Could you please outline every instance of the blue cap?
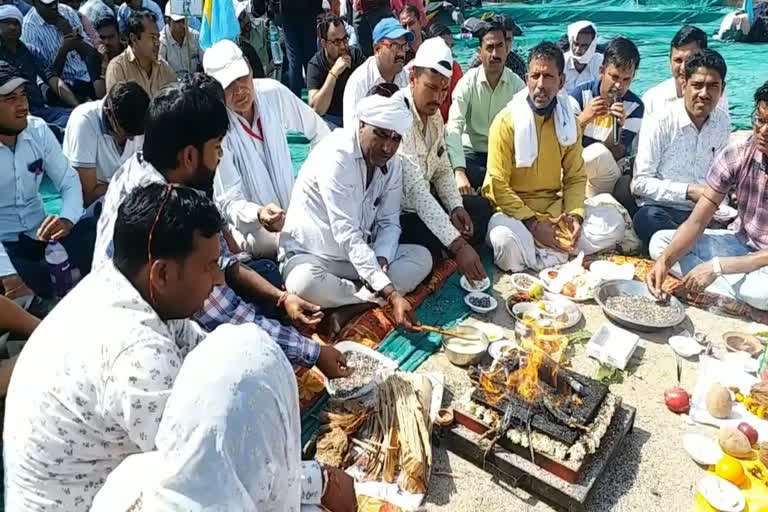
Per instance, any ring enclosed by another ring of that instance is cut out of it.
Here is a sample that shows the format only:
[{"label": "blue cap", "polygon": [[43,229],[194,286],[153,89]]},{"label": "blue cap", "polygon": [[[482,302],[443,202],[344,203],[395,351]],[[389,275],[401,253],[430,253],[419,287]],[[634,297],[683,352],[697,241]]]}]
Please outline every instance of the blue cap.
[{"label": "blue cap", "polygon": [[378,22],[373,31],[372,36],[374,45],[384,39],[397,39],[403,37],[405,37],[408,42],[412,42],[415,36],[409,31],[403,28],[397,20],[392,17],[387,17]]}]

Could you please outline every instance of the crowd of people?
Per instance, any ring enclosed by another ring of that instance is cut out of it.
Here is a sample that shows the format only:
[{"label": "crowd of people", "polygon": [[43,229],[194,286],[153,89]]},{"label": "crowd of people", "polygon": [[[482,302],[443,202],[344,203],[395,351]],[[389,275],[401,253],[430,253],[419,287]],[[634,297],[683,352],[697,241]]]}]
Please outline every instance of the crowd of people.
[{"label": "crowd of people", "polygon": [[[399,328],[418,328],[408,295],[447,257],[473,282],[487,278],[479,253],[488,249],[502,271],[540,270],[576,255],[615,249],[632,241],[655,260],[647,285],[660,298],[666,274],[677,273],[691,291],[712,290],[768,311],[768,216],[760,206],[768,183],[768,81],[754,92],[753,132],[746,139],[730,142],[725,63],[698,27],[684,26],[670,42],[671,77],[640,96],[631,90],[642,59],[631,39],[614,37],[598,52],[598,28],[589,21],[568,26],[566,47],[542,40],[524,58],[512,49],[519,26],[499,15],[472,25],[478,48],[477,63],[464,71],[452,55],[452,30],[425,17],[423,3],[363,1],[315,9],[283,2],[281,18],[288,58],[287,86],[269,76],[282,76],[266,39],[271,16],[235,0],[241,35],[201,50],[194,20],[148,0],[128,0],[119,7],[103,1],[13,0],[0,4],[0,167],[0,276],[5,297],[0,302],[0,327],[30,338],[16,361],[0,366],[0,388],[7,393],[3,442],[6,510],[307,510],[321,506],[332,511],[355,510],[354,484],[344,472],[301,459],[298,395],[291,367],[317,367],[329,380],[350,375],[344,354],[301,333],[331,327],[376,305],[388,305]],[[295,175],[285,131],[302,132],[313,148]],[[52,275],[49,250],[67,254],[68,293]],[[12,300],[32,295],[52,306],[42,321]],[[61,203],[53,210],[40,191],[49,181]],[[730,203],[736,215],[724,221],[718,213]],[[308,104],[296,93],[307,87]]]}]

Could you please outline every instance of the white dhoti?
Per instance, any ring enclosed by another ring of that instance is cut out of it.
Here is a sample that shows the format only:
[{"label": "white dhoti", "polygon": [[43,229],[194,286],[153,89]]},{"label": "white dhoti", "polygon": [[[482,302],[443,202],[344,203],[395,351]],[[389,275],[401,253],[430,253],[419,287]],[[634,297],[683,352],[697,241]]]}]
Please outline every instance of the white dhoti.
[{"label": "white dhoti", "polygon": [[[285,282],[286,290],[324,308],[330,308],[369,302],[381,303],[381,298],[362,284],[358,274],[351,262],[335,261],[305,253],[294,255],[288,258],[282,268],[282,272]],[[404,244],[398,247],[394,260],[390,262],[387,274],[396,290],[402,294],[410,293],[425,279],[432,269],[432,258],[430,252],[423,246]]]},{"label": "white dhoti", "polygon": [[611,194],[617,181],[621,176],[621,171],[617,163],[612,154],[604,144],[600,143],[594,143],[583,149],[583,156],[587,178],[586,196],[589,198],[604,193]]},{"label": "white dhoti", "polygon": [[[516,272],[528,269],[538,270],[565,263],[568,259],[568,254],[553,249],[537,247],[532,234],[522,221],[497,212],[489,222],[487,237],[487,242],[493,250],[495,263],[503,270]],[[581,235],[576,245],[576,250],[588,255],[613,247],[623,239],[626,226],[621,215],[616,209],[609,206],[591,207],[587,205]]]}]

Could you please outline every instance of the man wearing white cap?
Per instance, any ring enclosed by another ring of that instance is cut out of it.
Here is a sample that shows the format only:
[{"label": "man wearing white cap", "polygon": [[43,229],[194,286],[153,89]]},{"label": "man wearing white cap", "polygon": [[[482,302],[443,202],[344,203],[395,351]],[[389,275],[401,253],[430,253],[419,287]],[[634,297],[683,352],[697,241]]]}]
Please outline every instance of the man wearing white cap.
[{"label": "man wearing white cap", "polygon": [[568,38],[570,49],[565,55],[565,89],[569,92],[580,84],[597,80],[600,74],[600,68],[603,62],[603,54],[596,53],[597,41],[597,30],[595,25],[588,21],[579,21],[568,25]]},{"label": "man wearing white cap", "polygon": [[284,223],[294,183],[293,167],[285,134],[287,130],[301,132],[314,145],[329,133],[326,123],[308,106],[277,81],[270,79],[253,79],[252,72],[239,47],[231,41],[222,39],[205,52],[203,61],[205,72],[215,78],[223,86],[230,119],[230,128],[224,142],[224,156],[215,180],[215,199],[231,226],[233,234],[240,248],[257,257],[275,258],[277,254],[278,237]]},{"label": "man wearing white cap", "polygon": [[403,28],[395,18],[386,18],[379,21],[373,31],[374,56],[370,57],[352,73],[347,82],[343,97],[343,120],[344,126],[354,126],[354,117],[357,106],[373,87],[384,82],[391,82],[402,88],[408,86],[408,76],[404,69],[406,53],[409,43],[413,41],[413,33]]},{"label": "man wearing white cap", "polygon": [[[448,156],[444,135],[444,125],[439,109],[448,91],[453,69],[453,60],[451,51],[442,38],[434,37],[422,43],[410,64],[410,87],[403,91],[409,99],[413,120],[412,127],[404,137],[398,153],[403,156],[403,190],[401,223],[402,229],[401,242],[422,244],[430,250],[434,259],[441,258],[446,248],[455,259],[461,272],[474,281],[483,280],[486,275],[479,257],[469,241],[482,243],[492,211],[489,202],[482,197],[468,196],[463,200],[458,188]],[[484,204],[486,213],[475,220],[465,208],[466,204]],[[436,194],[430,193],[433,186]]]},{"label": "man wearing white cap", "polygon": [[199,33],[188,26],[185,15],[171,14],[171,1],[167,2],[165,9],[166,24],[160,34],[160,49],[159,54],[161,58],[166,60],[179,78],[201,70],[202,52],[199,45]]},{"label": "man wearing white cap", "polygon": [[428,250],[418,245],[403,245],[399,244],[402,185],[402,162],[396,153],[402,139],[412,126],[412,115],[402,91],[389,98],[377,95],[368,96],[360,101],[356,122],[334,131],[314,149],[300,171],[280,241],[280,260],[287,290],[326,308],[387,301],[392,307],[396,323],[407,328],[411,326],[411,305],[402,295],[413,290],[431,271],[432,259]]}]

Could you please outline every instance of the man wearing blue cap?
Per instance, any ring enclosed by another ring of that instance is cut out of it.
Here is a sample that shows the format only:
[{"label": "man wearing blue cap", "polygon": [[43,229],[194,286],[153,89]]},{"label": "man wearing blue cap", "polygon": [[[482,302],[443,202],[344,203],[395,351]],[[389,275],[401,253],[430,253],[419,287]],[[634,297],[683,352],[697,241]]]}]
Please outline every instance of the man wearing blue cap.
[{"label": "man wearing blue cap", "polygon": [[408,86],[408,76],[404,69],[406,51],[414,36],[411,32],[403,28],[395,17],[382,19],[375,27],[373,33],[374,55],[370,57],[352,73],[347,82],[343,98],[343,108],[344,126],[353,126],[358,102],[365,97],[370,89],[376,85],[386,82],[391,82],[402,88]]}]

